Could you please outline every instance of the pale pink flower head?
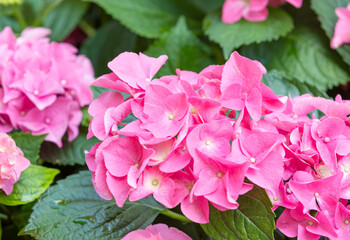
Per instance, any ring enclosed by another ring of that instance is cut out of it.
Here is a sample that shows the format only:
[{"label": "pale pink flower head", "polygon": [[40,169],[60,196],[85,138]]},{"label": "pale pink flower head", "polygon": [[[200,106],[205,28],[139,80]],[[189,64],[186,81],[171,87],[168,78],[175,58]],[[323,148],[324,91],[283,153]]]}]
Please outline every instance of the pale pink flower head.
[{"label": "pale pink flower head", "polygon": [[269,3],[269,5],[274,7],[278,7],[286,3],[287,2],[297,8],[300,8],[302,6],[303,0],[270,0]]},{"label": "pale pink flower head", "polygon": [[150,82],[154,76],[166,61],[168,57],[165,55],[163,55],[158,58],[149,57],[141,53],[139,55],[135,53],[128,52],[124,52],[119,55],[114,59],[108,63],[108,67],[123,81],[133,88],[138,89],[144,89]]},{"label": "pale pink flower head", "polygon": [[243,18],[249,21],[263,21],[267,18],[268,14],[267,5],[269,0],[226,0],[223,6],[222,11],[222,22],[229,24],[234,23],[238,21]]},{"label": "pale pink flower head", "polygon": [[[80,108],[90,103],[93,96],[90,86],[94,79],[94,72],[90,61],[84,56],[76,56],[78,50],[71,44],[51,42],[47,36],[51,31],[45,28],[28,28],[23,31],[20,37],[16,38],[10,28],[5,28],[0,34],[0,102],[2,106],[0,108],[0,122],[7,127],[0,127],[4,131],[8,132],[13,128],[25,131],[29,131],[33,134],[48,134],[46,140],[51,141],[60,146],[62,138],[67,131],[69,141],[73,140],[78,134],[78,128],[82,118],[82,113]],[[13,127],[8,127],[9,121]]]},{"label": "pale pink flower head", "polygon": [[151,225],[147,227],[147,228],[143,230],[143,229],[136,230],[129,233],[124,237],[123,236],[122,240],[176,240],[191,240],[191,238],[187,235],[181,231],[173,227],[168,227],[167,225],[163,224],[158,224],[154,225]]},{"label": "pale pink flower head", "polygon": [[22,172],[30,165],[30,161],[24,157],[23,153],[16,145],[15,141],[11,137],[4,133],[0,133],[0,187],[7,195],[11,193],[13,189],[14,185],[19,179]]},{"label": "pale pink flower head", "polygon": [[334,36],[333,37],[331,41],[331,46],[334,50],[335,49],[339,47],[343,44],[349,44],[350,42],[350,27],[349,29],[350,23],[350,3],[349,3],[346,8],[337,8],[335,11],[336,15],[338,16],[338,20],[335,26]]}]

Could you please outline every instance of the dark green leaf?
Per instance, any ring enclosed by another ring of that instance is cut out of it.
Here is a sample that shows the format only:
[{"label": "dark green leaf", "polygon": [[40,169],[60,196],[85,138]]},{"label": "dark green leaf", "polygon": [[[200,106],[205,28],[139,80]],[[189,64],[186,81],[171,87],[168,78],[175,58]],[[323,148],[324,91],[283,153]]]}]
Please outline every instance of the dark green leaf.
[{"label": "dark green leaf", "polygon": [[2,15],[0,13],[0,31],[2,31],[6,26],[10,26],[15,33],[19,33],[21,29],[19,24],[15,19],[8,16]]},{"label": "dark green leaf", "polygon": [[263,76],[263,78],[262,82],[271,88],[276,95],[281,95],[295,97],[304,94],[308,93],[314,96],[317,96],[328,97],[326,93],[324,91],[320,91],[314,87],[310,86],[309,84],[303,83],[295,79],[293,79],[287,78],[283,72],[276,70],[270,70],[268,73]]},{"label": "dark green leaf", "polygon": [[6,195],[4,192],[0,192],[0,203],[3,204],[13,206],[27,203],[33,201],[39,197],[43,193],[44,193],[49,186],[53,181],[55,177],[59,172],[59,170],[51,168],[48,168],[31,164],[26,170],[22,172],[19,181],[14,185],[14,189],[10,195]]},{"label": "dark green leaf", "polygon": [[84,150],[91,150],[89,149],[99,141],[95,137],[88,140],[86,138],[86,133],[81,133],[74,141],[70,142],[66,140],[63,141],[63,147],[61,148],[57,147],[57,145],[50,142],[44,142],[40,155],[43,160],[50,162],[54,164],[63,165],[73,165],[77,164],[81,165],[85,165],[85,159]]},{"label": "dark green leaf", "polygon": [[63,0],[24,0],[21,6],[21,13],[23,16],[25,22],[26,22],[27,26],[37,26],[42,25],[42,22],[46,15],[53,9],[60,4]]},{"label": "dark green leaf", "polygon": [[293,20],[286,12],[281,9],[269,9],[269,17],[264,22],[251,22],[243,20],[233,24],[226,24],[221,21],[221,16],[219,12],[215,12],[208,15],[204,20],[203,25],[206,35],[213,41],[217,43],[222,47],[225,58],[228,58],[231,52],[241,46],[249,44],[275,40],[285,35],[293,29]]},{"label": "dark green leaf", "polygon": [[[97,4],[131,30],[139,35],[150,38],[157,38],[161,36],[163,32],[167,31],[176,24],[178,17],[182,15],[189,16],[195,16],[199,14],[197,9],[192,6],[187,0],[126,0],[119,1],[113,0],[86,0]],[[194,20],[190,20],[191,24],[196,22]]]},{"label": "dark green leaf", "polygon": [[[330,39],[333,37],[334,33],[334,27],[338,19],[338,18],[335,13],[335,9],[339,7],[346,7],[348,3],[349,5],[349,0],[326,0],[322,1],[316,0],[312,0],[311,5],[312,9],[316,12],[321,23],[321,25],[324,30],[329,38]],[[338,53],[342,56],[345,62],[349,65],[350,65],[350,45],[347,44],[342,46],[337,49]]]},{"label": "dark green leaf", "polygon": [[175,74],[176,67],[182,70],[186,70],[199,71],[209,65],[213,63],[209,56],[210,51],[209,47],[200,41],[187,27],[186,22],[184,17],[181,17],[175,27],[168,32],[163,35],[161,39],[150,46],[146,53],[151,56],[158,57],[163,54],[167,55],[169,58],[166,63],[161,69],[159,73],[160,75],[164,75]]},{"label": "dark green leaf", "polygon": [[83,2],[79,0],[63,0],[60,4],[47,14],[44,20],[44,26],[49,28],[53,31],[50,36],[51,40],[56,41],[60,41],[70,34],[78,24],[86,11],[88,6],[88,3]]},{"label": "dark green leaf", "polygon": [[17,229],[21,229],[27,225],[28,223],[29,218],[32,212],[32,209],[36,201],[32,201],[32,202],[26,204],[21,206],[22,207],[15,207],[11,209],[11,215],[10,217],[13,223],[16,225]]},{"label": "dark green leaf", "polygon": [[334,58],[333,52],[326,46],[319,35],[311,29],[307,28],[299,28],[284,38],[274,42],[248,46],[241,49],[241,54],[252,59],[256,59],[262,62],[268,70],[275,69],[284,72],[288,78],[295,79],[313,86],[321,91],[337,86],[350,80],[349,74],[340,66]]},{"label": "dark green leaf", "polygon": [[250,240],[268,240],[273,239],[273,232],[275,228],[274,215],[271,202],[265,191],[261,188],[255,186],[254,189],[245,194],[240,196],[238,200],[239,208],[235,210],[221,211],[218,210],[212,206],[210,206],[209,224],[201,225],[207,234],[215,239],[226,240],[237,240],[241,239]]},{"label": "dark green leaf", "polygon": [[81,53],[85,55],[90,58],[94,67],[96,76],[111,72],[111,71],[106,64],[122,52],[127,51],[133,51],[136,43],[137,36],[124,27],[116,21],[111,21],[106,24],[96,31],[95,35],[86,40],[82,46]]},{"label": "dark green leaf", "polygon": [[44,140],[46,136],[47,135],[43,135],[35,136],[29,133],[18,132],[20,133],[14,133],[9,135],[15,140],[17,146],[23,151],[25,157],[30,160],[32,164],[35,164],[39,158],[39,153],[40,147]]},{"label": "dark green leaf", "polygon": [[224,2],[224,0],[190,0],[193,4],[194,5],[199,9],[201,9],[204,13],[208,13],[212,11],[222,7]]},{"label": "dark green leaf", "polygon": [[91,181],[91,173],[88,171],[83,171],[58,182],[57,185],[50,188],[47,193],[40,198],[34,208],[28,224],[20,233],[21,235],[28,234],[38,239],[64,239],[69,240],[84,239],[88,240],[103,239],[120,239],[129,232],[140,228],[144,228],[153,222],[155,218],[164,208],[151,198],[145,198],[137,202],[126,202],[123,208],[118,208],[113,200],[107,201],[100,198],[95,191]]}]

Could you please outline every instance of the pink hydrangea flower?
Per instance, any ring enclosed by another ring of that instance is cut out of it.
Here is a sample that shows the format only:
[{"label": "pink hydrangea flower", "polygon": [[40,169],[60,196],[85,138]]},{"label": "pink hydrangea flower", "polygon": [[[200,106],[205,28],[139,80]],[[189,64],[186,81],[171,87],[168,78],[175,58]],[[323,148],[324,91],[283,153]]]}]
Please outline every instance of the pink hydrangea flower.
[{"label": "pink hydrangea flower", "polygon": [[147,227],[147,228],[143,230],[141,229],[133,231],[129,233],[124,237],[123,236],[122,240],[176,240],[191,240],[191,238],[187,235],[181,231],[175,228],[171,227],[169,228],[167,225],[163,224],[157,224],[155,225],[151,225]]},{"label": "pink hydrangea flower", "polygon": [[20,148],[17,147],[15,141],[9,136],[5,133],[0,133],[0,187],[8,196],[12,192],[14,185],[19,179],[22,172],[30,166],[30,161],[24,157],[24,155]]},{"label": "pink hydrangea flower", "polygon": [[[87,164],[92,173],[92,180],[97,193],[104,199],[114,199],[121,208],[126,200],[135,201],[151,195],[168,209],[181,204],[182,213],[194,222],[204,224],[209,221],[209,203],[220,211],[239,208],[238,197],[251,190],[254,184],[266,190],[275,208],[282,206],[286,208],[276,226],[288,236],[309,239],[317,239],[321,236],[337,239],[348,236],[349,213],[350,205],[346,205],[350,197],[350,103],[339,96],[334,101],[306,94],[295,98],[275,95],[261,80],[266,71],[262,64],[244,57],[235,52],[224,65],[209,66],[199,73],[177,70],[176,75],[166,76],[148,81],[164,62],[165,57],[154,58],[128,53],[116,58],[110,66],[114,72],[100,77],[94,84],[113,90],[103,94],[91,104],[89,111],[93,118],[88,136],[97,136],[102,142],[95,145],[86,155]],[[137,119],[127,124],[122,121],[131,112]],[[309,114],[316,109],[326,115],[319,119]],[[131,94],[125,101],[115,90]],[[4,102],[0,115],[5,109],[14,107]],[[244,183],[247,177],[253,184]],[[316,215],[310,215],[311,209]]]},{"label": "pink hydrangea flower", "polygon": [[16,38],[11,29],[7,26],[0,34],[0,114],[1,130],[7,132],[17,129],[34,134],[48,134],[45,140],[53,142],[62,147],[62,137],[68,130],[68,138],[71,142],[78,134],[78,128],[82,118],[82,113],[80,108],[90,103],[93,97],[90,86],[94,78],[93,68],[89,60],[84,56],[76,56],[77,50],[72,44],[51,42],[47,37],[50,33],[50,29],[42,28],[28,28],[23,31],[20,37]]},{"label": "pink hydrangea flower", "polygon": [[223,6],[222,11],[222,21],[225,23],[229,24],[234,23],[238,21],[242,18],[243,18],[249,21],[263,21],[267,18],[268,14],[267,6],[268,2],[268,0],[252,0],[248,1],[244,0],[226,0]]},{"label": "pink hydrangea flower", "polygon": [[349,3],[346,8],[337,8],[335,11],[336,15],[338,16],[338,20],[335,26],[334,35],[331,41],[331,46],[334,50],[343,44],[349,44],[350,42],[350,27],[349,29],[350,21],[350,3]]},{"label": "pink hydrangea flower", "polygon": [[285,4],[287,2],[297,8],[300,8],[302,6],[303,0],[269,0],[269,5],[275,7],[279,7],[281,5]]}]

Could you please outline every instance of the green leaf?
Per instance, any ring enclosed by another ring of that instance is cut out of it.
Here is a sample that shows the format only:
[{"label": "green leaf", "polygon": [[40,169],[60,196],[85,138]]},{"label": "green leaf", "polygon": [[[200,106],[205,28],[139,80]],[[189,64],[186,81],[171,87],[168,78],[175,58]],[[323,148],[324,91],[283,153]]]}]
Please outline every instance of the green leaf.
[{"label": "green leaf", "polygon": [[88,3],[77,0],[63,0],[60,4],[47,14],[44,20],[44,26],[49,28],[53,31],[50,36],[51,40],[56,41],[60,41],[69,35],[74,29],[78,24],[87,10]]},{"label": "green leaf", "polygon": [[63,0],[24,0],[21,6],[21,13],[25,22],[27,26],[38,26],[42,25],[43,20],[50,11],[60,4]]},{"label": "green leaf", "polygon": [[15,19],[8,16],[2,15],[0,13],[0,31],[2,31],[6,26],[10,26],[15,33],[19,33],[21,28],[19,24]]},{"label": "green leaf", "polygon": [[164,75],[175,74],[176,67],[182,70],[200,71],[205,67],[213,63],[209,56],[210,52],[210,48],[199,40],[187,27],[185,18],[181,17],[175,27],[168,32],[163,35],[161,39],[150,46],[146,53],[146,54],[151,56],[158,57],[163,54],[168,55],[169,58],[166,63],[159,72],[160,75]]},{"label": "green leaf", "polygon": [[27,159],[29,159],[32,164],[36,164],[38,159],[39,159],[39,153],[40,147],[44,140],[46,136],[47,135],[41,135],[35,136],[30,133],[25,133],[21,132],[17,133],[10,134],[10,135],[15,141],[17,146],[23,151],[24,155]]},{"label": "green leaf", "polygon": [[[349,4],[349,0],[327,0],[321,1],[315,0],[311,0],[311,7],[316,13],[321,23],[321,25],[324,30],[329,38],[330,39],[333,37],[334,33],[334,28],[338,18],[335,13],[335,9],[339,7],[343,7],[344,8]],[[337,52],[342,56],[344,61],[349,65],[350,65],[350,45],[346,44],[336,49]]]},{"label": "green leaf", "polygon": [[233,24],[226,24],[221,21],[221,13],[217,12],[212,13],[206,16],[203,23],[204,30],[209,39],[219,44],[223,50],[224,57],[227,59],[232,51],[243,45],[248,45],[252,43],[257,43],[275,40],[285,35],[293,29],[293,20],[286,12],[281,9],[273,9],[269,9],[269,15],[266,21],[260,22],[251,22],[243,20]]},{"label": "green leaf", "polygon": [[137,202],[126,202],[123,208],[118,208],[114,200],[108,201],[101,199],[96,193],[92,184],[90,171],[84,171],[77,174],[72,175],[63,180],[59,181],[57,185],[50,188],[47,193],[40,198],[34,208],[28,224],[25,228],[21,230],[20,235],[28,234],[38,239],[64,239],[68,240],[87,239],[120,239],[129,232],[140,228],[144,228],[153,222],[156,217],[164,208],[151,198],[145,198]]},{"label": "green leaf", "polygon": [[55,177],[59,172],[59,170],[35,165],[30,165],[26,170],[22,172],[19,181],[15,183],[14,188],[11,194],[7,196],[4,192],[0,192],[0,203],[7,205],[14,206],[27,203],[33,201],[39,197],[43,193],[44,193],[49,186],[53,181]]},{"label": "green leaf", "polygon": [[203,11],[204,13],[208,13],[212,11],[222,7],[224,3],[224,0],[190,0],[194,6],[195,6],[199,9]]},{"label": "green leaf", "polygon": [[215,239],[226,240],[242,239],[249,240],[266,240],[273,239],[273,232],[275,228],[274,215],[271,202],[265,190],[256,186],[252,190],[238,198],[239,208],[235,210],[221,211],[218,210],[212,206],[210,206],[209,223],[201,226],[207,234]]},{"label": "green leaf", "polygon": [[[141,36],[149,38],[156,38],[161,37],[162,33],[167,31],[176,24],[178,17],[182,15],[191,17],[193,16],[200,15],[199,11],[188,2],[188,0],[134,0],[102,0],[86,0],[97,4],[116,19],[131,30]],[[192,25],[197,23],[192,18],[190,21]]]},{"label": "green leaf", "polygon": [[304,83],[304,82],[316,88],[321,91],[337,86],[350,80],[350,76],[337,62],[334,58],[333,52],[328,48],[317,34],[312,29],[306,28],[299,28],[284,38],[274,42],[248,46],[241,49],[241,54],[252,59],[256,59],[262,62],[268,70],[275,69],[284,72],[288,78],[294,78]]},{"label": "green leaf", "polygon": [[85,159],[84,150],[90,150],[92,146],[99,142],[98,139],[94,138],[86,139],[86,133],[82,132],[74,141],[70,142],[66,140],[63,141],[63,147],[59,148],[56,144],[49,142],[45,142],[43,145],[42,150],[40,154],[41,158],[46,161],[54,164],[63,165],[73,165],[77,164],[81,165],[85,165]]},{"label": "green leaf", "polygon": [[314,87],[310,86],[309,84],[303,83],[295,79],[291,79],[286,76],[283,72],[276,70],[270,70],[268,73],[263,76],[263,78],[262,82],[271,88],[276,95],[282,95],[286,96],[291,95],[291,97],[294,97],[299,96],[306,93],[310,94],[314,96],[321,96],[327,98],[328,96],[324,91],[320,91]]},{"label": "green leaf", "polygon": [[124,27],[119,23],[115,21],[110,21],[97,30],[95,34],[84,42],[81,48],[81,53],[86,55],[91,60],[95,70],[95,75],[99,76],[103,74],[111,72],[111,70],[107,67],[107,63],[113,59],[119,54],[125,51],[133,51],[136,44],[137,36]]}]

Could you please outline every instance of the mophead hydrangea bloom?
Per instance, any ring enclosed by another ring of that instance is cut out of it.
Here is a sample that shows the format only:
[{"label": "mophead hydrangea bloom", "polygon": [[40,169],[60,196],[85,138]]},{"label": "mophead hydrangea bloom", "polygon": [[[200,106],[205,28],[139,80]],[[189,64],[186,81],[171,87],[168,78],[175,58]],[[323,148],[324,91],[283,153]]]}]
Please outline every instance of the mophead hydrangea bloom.
[{"label": "mophead hydrangea bloom", "polygon": [[[86,155],[86,162],[92,173],[92,181],[97,192],[104,199],[115,199],[117,205],[122,207],[127,199],[134,201],[150,196],[167,208],[172,208],[180,204],[182,213],[191,220],[198,223],[207,223],[209,219],[209,203],[220,211],[239,208],[238,197],[252,189],[254,184],[266,190],[275,209],[280,206],[285,208],[276,225],[285,235],[302,239],[318,239],[321,235],[333,239],[347,239],[350,235],[350,145],[350,102],[338,96],[334,100],[311,96],[307,94],[296,97],[278,96],[267,86],[261,82],[266,70],[260,62],[243,57],[235,51],[224,65],[212,65],[198,73],[176,69],[176,74],[153,79],[156,73],[166,60],[166,56],[153,58],[140,54],[124,52],[108,64],[113,72],[99,77],[93,84],[111,89],[95,99],[88,109],[92,117],[88,137],[95,136],[101,140]],[[133,119],[125,124],[125,117],[132,113]],[[323,116],[317,119],[313,113],[317,109]],[[120,92],[130,95],[124,98]]]},{"label": "mophead hydrangea bloom", "polygon": [[47,37],[50,33],[50,29],[42,28],[26,28],[17,39],[10,27],[6,27],[0,34],[0,131],[7,132],[17,129],[37,135],[42,134],[48,134],[46,140],[61,146],[63,135],[68,131],[68,140],[73,140],[78,134],[78,129],[82,116],[81,107],[89,104],[93,96],[89,86],[94,80],[93,68],[89,60],[84,56],[76,55],[77,49],[72,45],[65,43],[50,42]]},{"label": "mophead hydrangea bloom", "polygon": [[181,231],[173,227],[168,227],[167,225],[163,224],[154,224],[156,225],[151,225],[149,226],[145,229],[141,229],[133,231],[129,233],[124,237],[123,236],[122,240],[151,240],[149,239],[156,240],[191,240],[191,238],[187,235]]},{"label": "mophead hydrangea bloom", "polygon": [[350,3],[349,3],[346,8],[337,8],[335,11],[336,15],[338,16],[338,20],[335,26],[334,35],[331,41],[331,46],[334,50],[335,49],[339,47],[343,44],[349,44],[350,42]]},{"label": "mophead hydrangea bloom", "polygon": [[17,147],[15,142],[10,136],[5,133],[0,133],[0,187],[7,195],[11,193],[13,189],[14,185],[19,179],[22,172],[30,165],[30,161],[24,157],[23,153],[20,148]]},{"label": "mophead hydrangea bloom", "polygon": [[286,3],[287,2],[297,8],[299,8],[302,6],[303,0],[225,0],[224,4],[222,8],[222,21],[227,24],[231,24],[240,21],[242,18],[248,21],[257,22],[263,21],[267,19],[268,15],[268,6],[277,7]]}]

